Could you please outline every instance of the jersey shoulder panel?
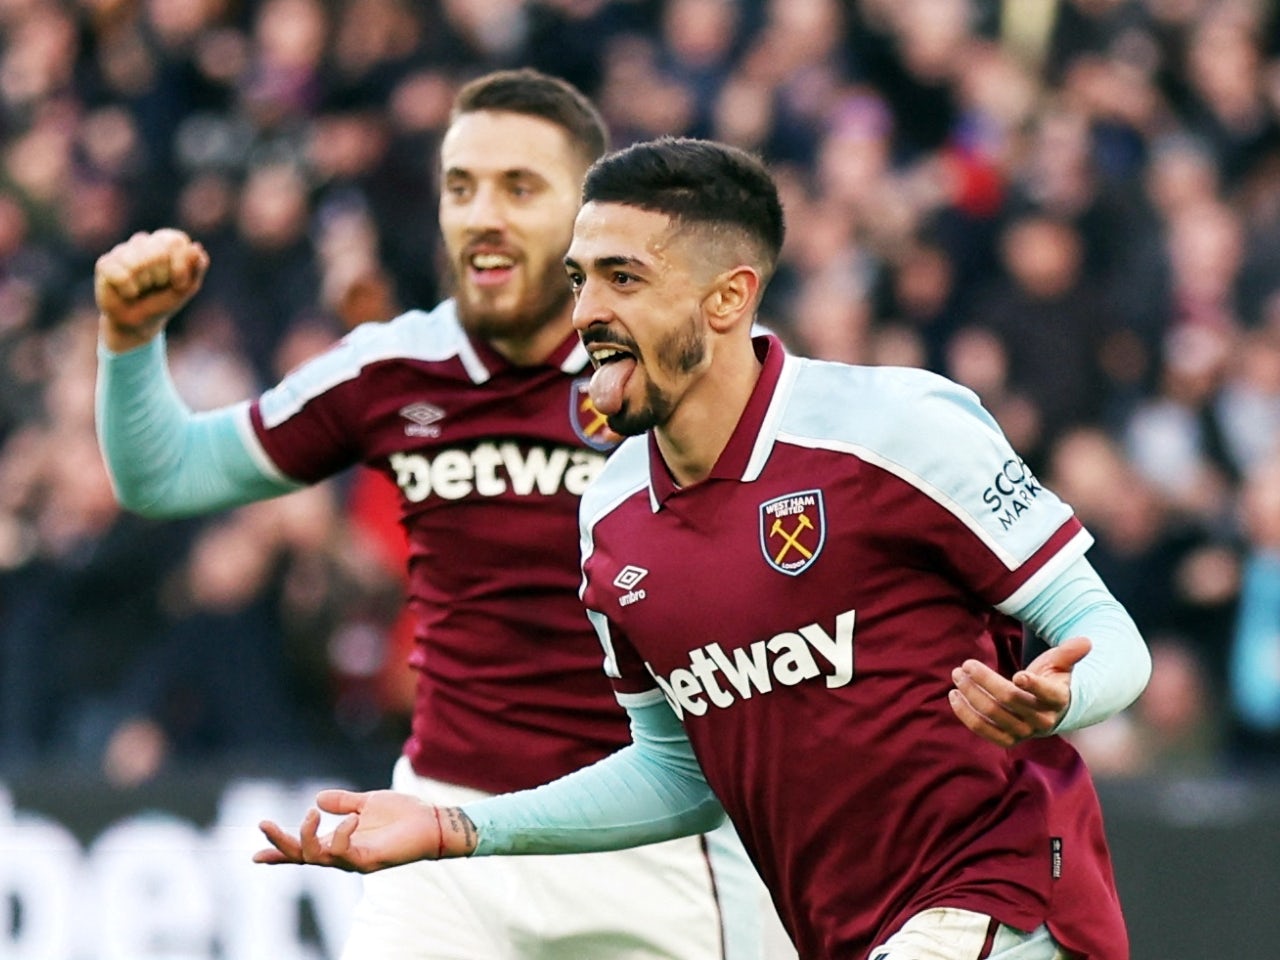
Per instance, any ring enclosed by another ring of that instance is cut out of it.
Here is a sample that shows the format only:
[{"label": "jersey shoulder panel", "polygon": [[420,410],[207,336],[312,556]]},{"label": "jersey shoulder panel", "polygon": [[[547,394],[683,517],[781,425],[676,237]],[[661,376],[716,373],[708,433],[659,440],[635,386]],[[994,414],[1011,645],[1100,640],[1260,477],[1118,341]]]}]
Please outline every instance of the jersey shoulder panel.
[{"label": "jersey shoulder panel", "polygon": [[583,494],[580,507],[580,518],[584,533],[638,490],[647,487],[649,479],[649,461],[647,435],[628,438],[611,454],[600,473]]},{"label": "jersey shoulder panel", "polygon": [[800,367],[779,423],[777,442],[850,453],[904,480],[956,516],[1013,569],[1043,546],[1047,538],[1073,516],[1070,508],[1039,483],[974,392],[938,374],[914,368],[853,366],[813,360],[796,360]]},{"label": "jersey shoulder panel", "polygon": [[356,379],[369,365],[388,360],[403,359],[427,362],[439,362],[462,356],[464,360],[469,351],[465,334],[457,318],[453,302],[449,299],[430,311],[411,310],[388,321],[362,324],[353,329],[331,348],[288,373],[277,385],[263,393],[258,403],[264,426],[271,429],[296,414],[306,403],[344,383]]},{"label": "jersey shoulder panel", "polygon": [[971,429],[1000,431],[997,425],[972,391],[946,378],[926,370],[901,367],[868,367],[802,358],[789,359],[798,369],[783,415],[781,431],[798,438],[843,442],[879,450],[907,461],[918,459],[923,451],[934,449],[933,438],[905,432],[903,428],[949,417]]}]

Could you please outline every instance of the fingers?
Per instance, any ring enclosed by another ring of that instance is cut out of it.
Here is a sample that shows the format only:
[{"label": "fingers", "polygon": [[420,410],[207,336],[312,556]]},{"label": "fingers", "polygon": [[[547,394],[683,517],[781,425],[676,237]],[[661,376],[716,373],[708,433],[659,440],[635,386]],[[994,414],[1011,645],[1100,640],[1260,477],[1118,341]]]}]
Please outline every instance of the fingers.
[{"label": "fingers", "polygon": [[1048,674],[1024,669],[1015,674],[1012,681],[1018,688],[1033,698],[1041,710],[1049,710],[1060,711],[1065,709],[1069,701],[1069,673],[1065,674],[1059,672]]},{"label": "fingers", "polygon": [[253,862],[267,864],[306,864],[335,867],[345,870],[359,869],[349,858],[351,851],[351,839],[359,824],[359,816],[352,815],[345,818],[332,833],[324,837],[319,836],[320,812],[312,807],[304,816],[298,836],[293,836],[271,821],[261,821],[258,827],[272,846],[258,851],[252,857]]},{"label": "fingers", "polygon": [[359,824],[359,817],[353,814],[347,817],[340,823],[331,836],[329,842],[329,850],[332,856],[346,862],[351,851],[351,838]]},{"label": "fingers", "polygon": [[252,861],[256,863],[271,865],[276,865],[296,862],[286,857],[277,850],[272,848],[265,848],[254,853]]},{"label": "fingers", "polygon": [[321,863],[322,847],[318,832],[320,817],[319,812],[313,808],[308,810],[302,822],[299,834],[302,862],[307,863]]},{"label": "fingers", "polygon": [[1050,647],[1038,656],[1027,666],[1026,672],[1037,674],[1047,674],[1055,672],[1069,672],[1092,650],[1092,642],[1086,637],[1081,636],[1067,639],[1056,646]]},{"label": "fingers", "polygon": [[[273,864],[284,863],[311,864],[364,873],[429,857],[433,851],[438,859],[443,849],[435,809],[414,797],[388,790],[359,793],[342,790],[325,790],[317,794],[315,807],[310,808],[303,817],[296,838],[270,821],[262,821],[258,826],[272,847],[258,852],[254,857],[255,862]],[[462,835],[454,845],[452,855],[465,855],[475,849],[475,828],[459,809],[455,818]],[[345,814],[332,832],[320,835],[321,812],[332,814]]]},{"label": "fingers", "polygon": [[1012,679],[1014,684],[1037,697],[1045,706],[1064,711],[1070,700],[1070,678],[1072,670],[1092,649],[1092,642],[1087,637],[1074,637],[1046,650],[1038,656],[1024,669],[1015,674]]},{"label": "fingers", "polygon": [[170,291],[177,295],[187,294],[201,281],[209,263],[208,255],[203,246],[179,230],[164,229],[149,233],[137,233],[99,258],[95,267],[95,287],[101,308],[108,309],[116,297],[122,304],[131,304],[153,292]]},{"label": "fingers", "polygon": [[955,715],[972,732],[1000,746],[1008,747],[1019,741],[1013,735],[994,723],[980,712],[956,689],[949,691],[949,702]]},{"label": "fingers", "polygon": [[1038,697],[1031,691],[1025,690],[985,664],[975,660],[967,660],[962,666],[952,671],[952,679],[959,691],[977,707],[982,708],[990,704],[1016,716],[1028,718],[1041,707]]},{"label": "fingers", "polygon": [[341,814],[360,813],[363,809],[367,798],[366,794],[336,789],[321,790],[315,797],[318,808],[328,813]]},{"label": "fingers", "polygon": [[[954,713],[971,731],[996,744],[1007,747],[1033,735],[1036,731],[1027,719],[1009,707],[961,667],[952,673],[956,688],[949,692],[949,701]],[[1029,709],[1033,698],[1009,684],[1009,688],[1015,696],[1024,697],[1023,709]]]},{"label": "fingers", "polygon": [[167,261],[162,255],[156,265],[154,277],[163,278],[164,282],[156,285],[161,286],[166,284],[178,292],[186,292],[193,284],[202,278],[209,261],[208,254],[199,242],[191,240],[186,234],[176,230],[161,230],[156,233],[168,247]]},{"label": "fingers", "polygon": [[950,692],[949,698],[954,713],[970,730],[997,744],[1009,746],[1033,736],[1049,732],[1056,726],[1069,698],[1069,674],[1066,681],[1060,673],[1055,681],[1031,674],[1024,678],[1024,684],[1016,684],[981,662],[969,660],[951,673],[956,688]]},{"label": "fingers", "polygon": [[254,862],[271,864],[290,863],[303,863],[301,846],[298,840],[271,821],[263,821],[259,823],[259,828],[273,847],[261,850],[253,856]]}]

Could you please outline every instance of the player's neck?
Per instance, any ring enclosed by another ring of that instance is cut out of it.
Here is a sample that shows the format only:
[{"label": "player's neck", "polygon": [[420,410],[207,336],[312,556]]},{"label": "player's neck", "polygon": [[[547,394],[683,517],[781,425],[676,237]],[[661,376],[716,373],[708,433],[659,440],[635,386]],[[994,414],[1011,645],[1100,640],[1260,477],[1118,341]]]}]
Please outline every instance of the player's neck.
[{"label": "player's neck", "polygon": [[518,366],[529,366],[545,363],[572,332],[571,306],[530,332],[506,337],[487,337],[487,341],[492,348],[511,364]]},{"label": "player's neck", "polygon": [[762,366],[747,338],[745,345],[737,343],[716,357],[710,369],[689,389],[666,424],[655,429],[655,439],[674,481],[681,486],[688,486],[707,478],[729,442],[760,376]]}]

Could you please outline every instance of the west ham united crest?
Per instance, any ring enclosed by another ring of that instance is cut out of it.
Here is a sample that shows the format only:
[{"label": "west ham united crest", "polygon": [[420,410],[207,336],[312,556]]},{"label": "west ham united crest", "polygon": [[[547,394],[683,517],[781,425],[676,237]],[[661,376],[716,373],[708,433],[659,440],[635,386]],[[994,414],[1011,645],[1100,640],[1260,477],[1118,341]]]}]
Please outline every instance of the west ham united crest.
[{"label": "west ham united crest", "polygon": [[825,543],[825,515],[822,492],[816,489],[787,494],[761,504],[759,511],[761,545],[765,560],[776,570],[793,576],[800,574],[816,560]]},{"label": "west ham united crest", "polygon": [[583,377],[575,380],[571,386],[569,395],[570,407],[570,421],[577,436],[593,449],[607,451],[616,446],[620,438],[608,429],[606,417],[594,405],[589,394],[590,377]]}]

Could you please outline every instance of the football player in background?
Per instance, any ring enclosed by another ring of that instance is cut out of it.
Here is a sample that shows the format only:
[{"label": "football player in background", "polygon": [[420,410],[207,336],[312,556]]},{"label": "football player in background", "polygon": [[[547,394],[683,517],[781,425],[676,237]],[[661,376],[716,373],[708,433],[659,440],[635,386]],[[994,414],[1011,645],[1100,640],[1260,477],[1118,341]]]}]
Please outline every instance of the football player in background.
[{"label": "football player in background", "polygon": [[[582,491],[601,469],[616,440],[587,394],[590,360],[570,325],[572,301],[561,260],[570,238],[584,172],[606,149],[606,130],[595,108],[570,84],[524,69],[483,76],[460,90],[441,148],[439,221],[455,283],[455,296],[429,312],[410,311],[388,322],[364,324],[252,402],[193,415],[177,396],[166,367],[165,325],[198,291],[210,263],[204,247],[176,229],[137,234],[99,258],[94,276],[100,315],[98,418],[100,440],[121,503],[148,516],[179,516],[219,510],[298,490],[360,462],[390,477],[399,488],[409,546],[409,605],[416,615],[416,647],[410,662],[418,674],[410,737],[394,771],[393,788],[431,804],[451,806],[545,782],[610,754],[628,742],[627,720],[600,669],[600,651],[578,598],[577,508]],[[731,832],[603,856],[461,861],[444,871],[422,864],[368,878],[343,960],[474,960],[478,957],[657,958],[712,960],[762,957],[764,891]]]}]

